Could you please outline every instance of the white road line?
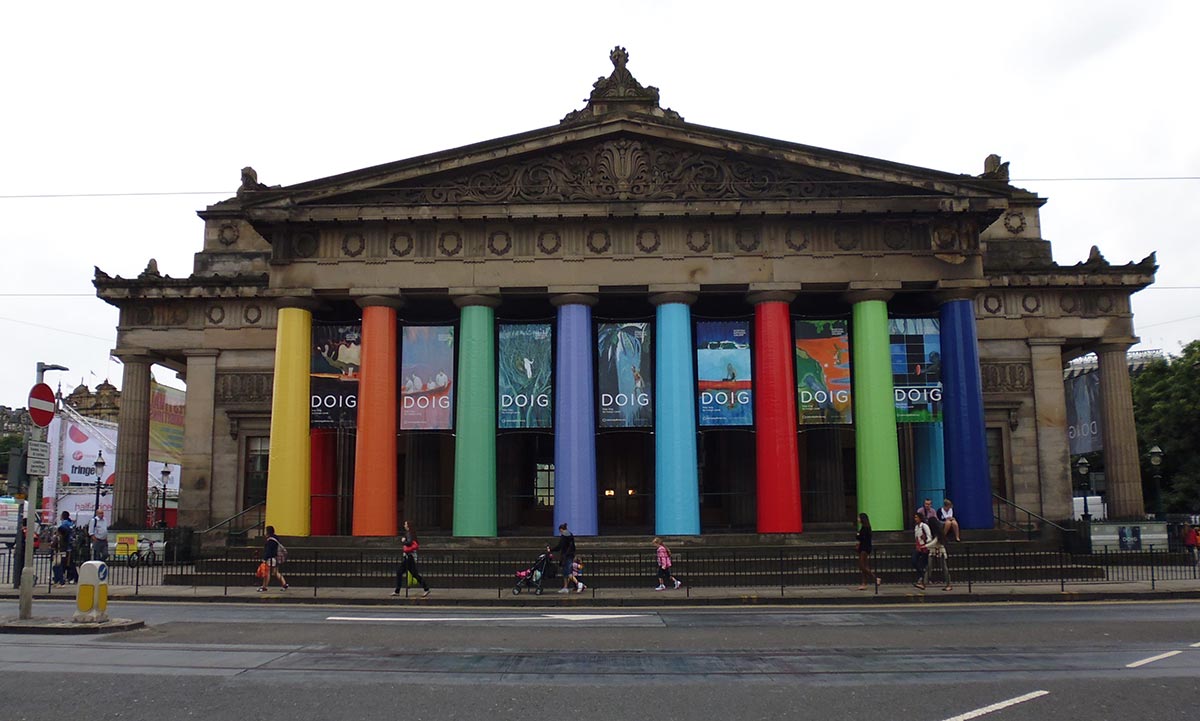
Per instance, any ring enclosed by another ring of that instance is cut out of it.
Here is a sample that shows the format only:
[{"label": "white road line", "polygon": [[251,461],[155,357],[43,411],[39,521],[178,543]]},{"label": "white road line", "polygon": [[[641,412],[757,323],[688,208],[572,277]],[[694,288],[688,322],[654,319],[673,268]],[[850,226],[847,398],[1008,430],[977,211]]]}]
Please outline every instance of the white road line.
[{"label": "white road line", "polygon": [[1200,642],[1198,642],[1190,645],[1191,648],[1200,648]]},{"label": "white road line", "polygon": [[1044,690],[1040,690],[974,710],[945,720],[947,721],[966,721],[1027,701],[1044,696],[1050,693]]},{"label": "white road line", "polygon": [[650,614],[542,614],[537,616],[499,617],[465,617],[404,616],[374,617],[339,616],[326,617],[326,621],[375,622],[404,622],[417,623],[440,622],[466,622],[489,623],[497,621],[528,621],[540,618],[572,621],[609,620],[646,617]]},{"label": "white road line", "polygon": [[1125,668],[1135,668],[1178,655],[1183,652],[1178,650],[1168,652],[1127,664]]}]

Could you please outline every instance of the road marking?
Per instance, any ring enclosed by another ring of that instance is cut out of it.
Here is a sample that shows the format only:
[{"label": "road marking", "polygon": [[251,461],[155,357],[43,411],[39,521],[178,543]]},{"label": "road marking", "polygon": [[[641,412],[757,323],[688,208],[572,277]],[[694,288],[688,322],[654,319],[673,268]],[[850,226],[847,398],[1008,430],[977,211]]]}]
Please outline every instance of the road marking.
[{"label": "road marking", "polygon": [[966,721],[1028,701],[1049,694],[1049,692],[1044,690],[1037,691],[994,704],[947,719],[945,721]]},{"label": "road marking", "polygon": [[1198,642],[1190,645],[1190,647],[1195,648],[1200,648],[1200,642]]},{"label": "road marking", "polygon": [[651,614],[543,614],[536,616],[500,617],[472,617],[460,616],[456,617],[412,616],[367,617],[345,616],[331,616],[326,618],[327,621],[377,622],[411,622],[416,623],[439,622],[474,622],[489,623],[499,621],[527,621],[539,618],[573,621],[608,620],[646,617]]},{"label": "road marking", "polygon": [[1126,668],[1136,668],[1160,660],[1172,657],[1183,652],[1177,650],[1168,652],[1134,662],[1126,665]]}]

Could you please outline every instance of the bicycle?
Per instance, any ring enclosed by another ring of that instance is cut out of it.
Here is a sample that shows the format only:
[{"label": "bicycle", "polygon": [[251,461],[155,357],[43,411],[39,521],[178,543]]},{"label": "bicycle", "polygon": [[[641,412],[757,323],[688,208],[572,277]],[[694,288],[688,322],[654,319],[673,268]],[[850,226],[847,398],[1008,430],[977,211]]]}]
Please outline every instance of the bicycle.
[{"label": "bicycle", "polygon": [[153,539],[149,539],[144,537],[139,537],[137,550],[130,553],[126,556],[126,561],[129,568],[135,568],[143,562],[149,565],[155,565],[158,561],[158,556],[154,549],[156,543]]}]

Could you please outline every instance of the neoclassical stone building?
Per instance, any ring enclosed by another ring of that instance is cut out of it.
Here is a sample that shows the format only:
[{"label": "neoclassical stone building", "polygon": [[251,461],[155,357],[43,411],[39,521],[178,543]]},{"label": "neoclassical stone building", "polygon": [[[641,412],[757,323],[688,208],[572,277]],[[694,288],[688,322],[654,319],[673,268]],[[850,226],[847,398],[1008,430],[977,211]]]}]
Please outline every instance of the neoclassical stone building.
[{"label": "neoclassical stone building", "polygon": [[1099,354],[1110,517],[1141,516],[1143,508],[1125,351],[1135,341],[1129,296],[1154,281],[1155,258],[1117,267],[1096,252],[1084,263],[1057,265],[1039,229],[1040,196],[1009,184],[1007,165],[992,155],[980,176],[959,175],[696,125],[660,105],[658,90],[635,81],[617,47],[611,76],[597,80],[587,105],[546,128],[286,187],[268,187],[247,167],[237,196],[203,210],[205,241],[189,278],[161,277],[154,266],[132,280],[96,272],[97,295],[121,309],[117,354],[124,364],[116,513],[121,523],[144,507],[145,480],[127,469],[145,468],[150,365],[175,368],[188,383],[180,523],[204,528],[265,500],[267,520],[285,534],[395,535],[400,520],[461,536],[492,536],[569,522],[576,533],[802,532],[806,524],[849,523],[864,510],[880,529],[899,529],[921,496],[952,497],[965,527],[992,527],[994,511],[1016,504],[1053,520],[1071,516],[1063,364],[1089,351]]}]

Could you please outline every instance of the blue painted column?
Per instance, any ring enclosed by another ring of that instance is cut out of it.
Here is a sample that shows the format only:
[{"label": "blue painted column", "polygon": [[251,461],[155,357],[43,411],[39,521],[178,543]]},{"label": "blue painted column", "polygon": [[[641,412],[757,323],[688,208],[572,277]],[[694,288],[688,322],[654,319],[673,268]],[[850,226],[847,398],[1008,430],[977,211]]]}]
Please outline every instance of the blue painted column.
[{"label": "blue painted column", "polygon": [[962,528],[984,529],[993,527],[992,501],[986,443],[978,344],[973,299],[952,295],[941,304],[940,312],[944,413],[944,434],[946,494],[953,502],[956,516]]},{"label": "blue painted column", "polygon": [[919,507],[925,498],[931,499],[934,509],[941,507],[945,491],[945,469],[943,423],[915,423],[912,428],[913,436],[915,471],[915,491],[914,508]]},{"label": "blue painted column", "polygon": [[598,528],[595,434],[595,400],[593,363],[595,344],[593,339],[591,307],[597,300],[592,296],[569,294],[553,298],[552,303],[557,306],[554,442],[555,484],[554,528],[565,521],[576,536],[598,535]]},{"label": "blue painted column", "polygon": [[655,486],[656,534],[661,535],[700,535],[700,526],[697,450],[696,403],[690,306],[696,296],[685,293],[664,293],[650,298],[656,307],[655,435]]}]

